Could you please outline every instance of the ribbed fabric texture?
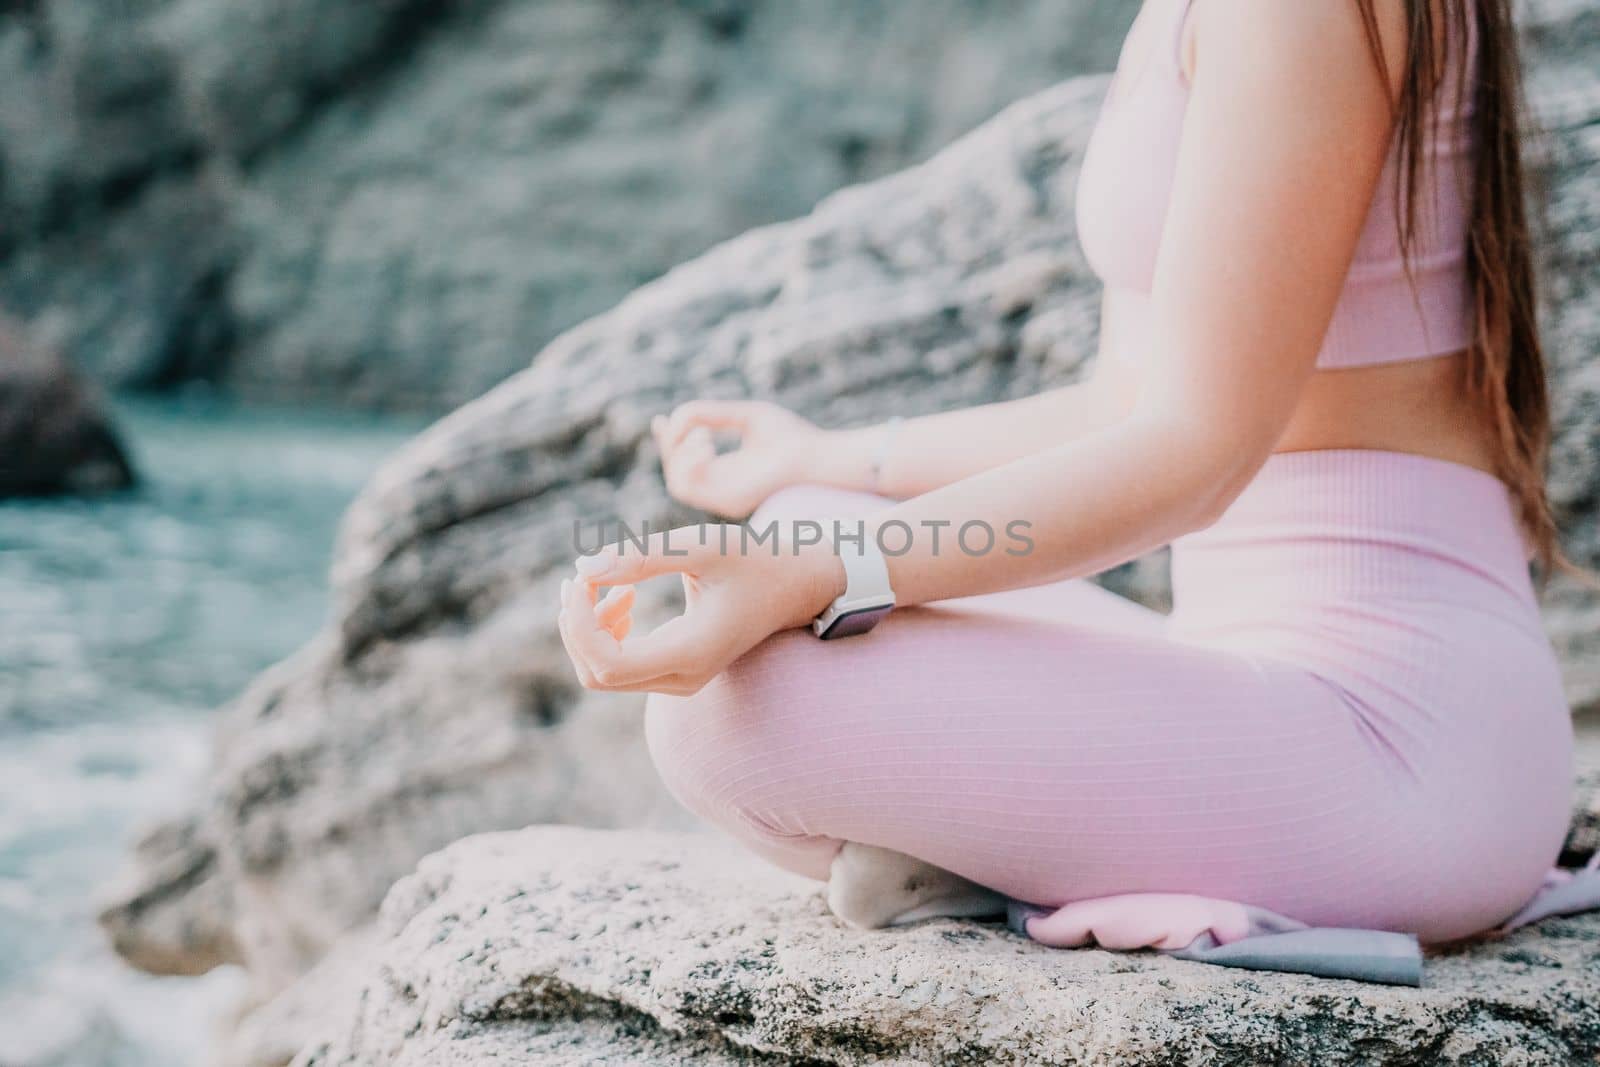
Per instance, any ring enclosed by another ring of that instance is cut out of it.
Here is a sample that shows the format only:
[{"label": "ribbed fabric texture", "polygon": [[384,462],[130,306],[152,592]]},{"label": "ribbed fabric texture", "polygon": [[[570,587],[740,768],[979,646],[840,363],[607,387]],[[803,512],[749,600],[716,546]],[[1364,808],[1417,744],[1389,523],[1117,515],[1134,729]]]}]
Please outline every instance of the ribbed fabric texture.
[{"label": "ribbed fabric texture", "polygon": [[[1515,913],[1541,885],[1564,836],[1571,779],[1571,727],[1552,650],[1540,631],[1508,493],[1494,477],[1456,464],[1387,452],[1333,451],[1276,455],[1218,524],[1174,546],[1175,614],[1164,618],[1086,582],[1070,582],[898,611],[867,636],[825,643],[800,630],[774,635],[692,698],[650,697],[646,735],[665,782],[683,803],[780,865],[821,880],[842,839],[896,849],[1041,907],[1118,894],[1183,893],[1259,906],[1312,925],[1397,930],[1434,942],[1481,932]],[[886,502],[867,495],[800,487],[772,499],[756,519],[859,516]]]},{"label": "ribbed fabric texture", "polygon": [[[1433,128],[1423,132],[1423,168],[1411,276],[1407,275],[1400,248],[1398,223],[1405,200],[1396,180],[1400,165],[1398,136],[1392,147],[1340,298],[1316,362],[1320,368],[1342,368],[1413,359],[1465,349],[1472,339],[1473,318],[1466,264],[1471,148],[1471,76],[1476,69],[1477,33],[1470,3],[1464,33],[1463,61],[1451,64],[1440,88],[1440,105]],[[1148,60],[1132,69],[1119,71],[1088,146],[1078,182],[1076,210],[1080,241],[1096,273],[1130,310],[1123,316],[1131,321],[1149,321],[1139,304],[1149,299],[1174,180],[1188,94],[1182,72],[1179,43],[1189,0],[1150,0],[1129,38],[1149,36],[1134,51]],[[1457,104],[1457,78],[1464,72],[1468,79],[1465,100]]]}]

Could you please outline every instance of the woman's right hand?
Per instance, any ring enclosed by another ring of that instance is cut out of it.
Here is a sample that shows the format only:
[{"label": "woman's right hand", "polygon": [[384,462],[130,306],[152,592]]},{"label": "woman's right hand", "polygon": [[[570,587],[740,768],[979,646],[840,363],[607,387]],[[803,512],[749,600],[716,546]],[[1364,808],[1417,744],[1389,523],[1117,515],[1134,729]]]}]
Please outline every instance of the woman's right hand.
[{"label": "woman's right hand", "polygon": [[[820,451],[824,432],[807,420],[775,404],[761,401],[701,401],[684,402],[668,416],[655,416],[651,428],[661,455],[667,489],[677,501],[728,518],[745,518],[773,492],[806,479],[808,461]],[[737,434],[738,444],[732,451],[717,453],[713,437],[715,430]]]}]

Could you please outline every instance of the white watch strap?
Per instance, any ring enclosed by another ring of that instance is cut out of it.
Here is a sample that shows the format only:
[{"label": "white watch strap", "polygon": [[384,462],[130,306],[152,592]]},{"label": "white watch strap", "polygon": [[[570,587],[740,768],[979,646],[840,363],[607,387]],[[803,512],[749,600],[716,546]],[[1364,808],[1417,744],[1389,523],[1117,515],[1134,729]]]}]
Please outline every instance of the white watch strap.
[{"label": "white watch strap", "polygon": [[839,555],[846,573],[846,591],[834,602],[863,602],[869,599],[875,601],[892,596],[886,560],[869,532],[858,547],[853,541],[839,546]]}]

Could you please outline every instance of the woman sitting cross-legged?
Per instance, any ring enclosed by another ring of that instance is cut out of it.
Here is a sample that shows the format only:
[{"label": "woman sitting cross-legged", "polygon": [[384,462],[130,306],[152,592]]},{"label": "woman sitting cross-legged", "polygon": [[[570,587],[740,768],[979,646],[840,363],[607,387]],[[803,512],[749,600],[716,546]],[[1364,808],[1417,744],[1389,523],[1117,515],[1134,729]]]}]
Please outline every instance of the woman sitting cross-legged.
[{"label": "woman sitting cross-legged", "polygon": [[[1227,943],[1263,914],[1314,927],[1396,932],[1433,944],[1480,933],[1514,916],[1543,886],[1569,821],[1572,731],[1554,656],[1542,628],[1529,568],[1560,563],[1542,479],[1549,425],[1516,138],[1517,60],[1506,0],[1146,0],[1128,38],[1077,187],[1080,240],[1105,285],[1101,347],[1090,380],[1022,400],[832,432],[768,403],[692,401],[655,424],[669,488],[681,501],[773,531],[765,542],[685,531],[585,557],[563,590],[561,631],[580,679],[591,688],[648,691],[647,740],[667,785],[686,805],[774,863],[829,884],[834,910],[864,926],[1027,903],[1026,932],[1052,943],[1179,948],[1204,932]],[[1153,613],[1084,580],[1166,544],[1173,545],[1173,613]],[[683,576],[688,610],[650,634],[631,634],[632,583],[668,572]],[[718,452],[716,433],[738,435],[738,447]]]}]

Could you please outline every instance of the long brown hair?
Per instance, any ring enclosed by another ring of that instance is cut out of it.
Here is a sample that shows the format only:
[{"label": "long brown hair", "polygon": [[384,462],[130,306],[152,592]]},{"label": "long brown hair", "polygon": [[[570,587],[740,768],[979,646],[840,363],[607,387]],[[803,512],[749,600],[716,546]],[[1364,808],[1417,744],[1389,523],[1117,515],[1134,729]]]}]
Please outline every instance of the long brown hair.
[{"label": "long brown hair", "polygon": [[[1443,91],[1453,93],[1457,107],[1470,102],[1473,158],[1469,180],[1467,267],[1475,321],[1466,359],[1467,385],[1495,430],[1498,474],[1512,490],[1541,574],[1566,565],[1544,483],[1552,429],[1545,366],[1537,319],[1535,261],[1522,153],[1523,105],[1518,40],[1508,0],[1406,0],[1407,54],[1395,111],[1400,166],[1397,175],[1401,199],[1400,244],[1408,263],[1415,243],[1417,206],[1429,134],[1439,111]],[[1387,64],[1373,0],[1356,0],[1379,70],[1387,82]],[[1477,67],[1470,81],[1462,54],[1467,47],[1468,21],[1477,39]],[[1453,85],[1445,85],[1445,72],[1452,69],[1458,74]]]}]

